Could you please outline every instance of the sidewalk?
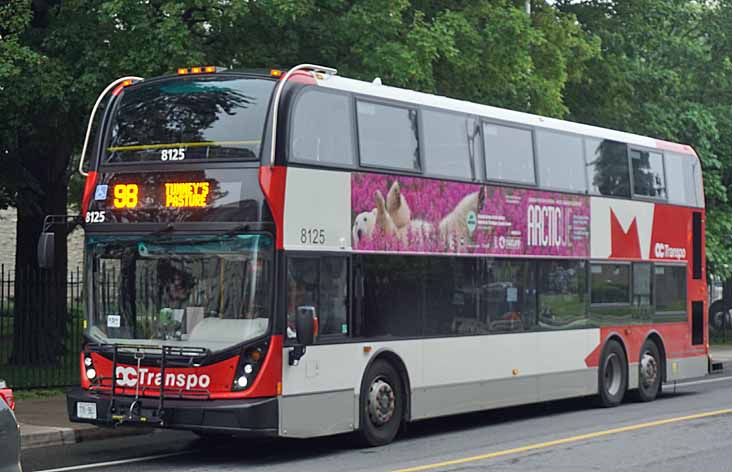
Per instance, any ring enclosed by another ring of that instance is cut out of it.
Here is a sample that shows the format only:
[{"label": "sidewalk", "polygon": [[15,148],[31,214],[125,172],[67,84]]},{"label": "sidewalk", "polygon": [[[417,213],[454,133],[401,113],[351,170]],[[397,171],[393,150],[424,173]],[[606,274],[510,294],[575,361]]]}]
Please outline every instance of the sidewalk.
[{"label": "sidewalk", "polygon": [[17,400],[15,413],[21,429],[21,443],[23,449],[37,447],[64,445],[85,441],[111,438],[111,437],[151,433],[151,429],[127,427],[117,428],[99,428],[93,425],[78,423],[71,423],[68,419],[65,395],[46,398],[23,400]]},{"label": "sidewalk", "polygon": [[732,368],[732,351],[732,346],[716,346],[712,345],[710,348],[710,352],[713,362],[722,362],[726,368]]}]

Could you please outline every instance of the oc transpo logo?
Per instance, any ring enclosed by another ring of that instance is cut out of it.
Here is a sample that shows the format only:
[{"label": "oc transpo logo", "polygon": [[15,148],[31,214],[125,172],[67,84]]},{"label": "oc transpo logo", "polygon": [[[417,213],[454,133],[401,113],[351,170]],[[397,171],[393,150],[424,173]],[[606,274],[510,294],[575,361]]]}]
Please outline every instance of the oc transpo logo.
[{"label": "oc transpo logo", "polygon": [[686,249],[684,248],[671,247],[670,245],[661,242],[655,244],[654,249],[654,254],[656,258],[676,259],[680,260],[686,258]]},{"label": "oc transpo logo", "polygon": [[[139,370],[133,367],[118,366],[116,369],[116,382],[118,386],[125,387],[130,387],[143,386],[155,386],[159,387],[161,384],[161,376],[160,372],[152,372],[148,369],[142,366]],[[196,375],[198,374],[169,373],[165,373],[165,387],[173,387],[184,388],[189,390],[195,388],[207,388],[210,384],[211,378],[205,374]]]}]

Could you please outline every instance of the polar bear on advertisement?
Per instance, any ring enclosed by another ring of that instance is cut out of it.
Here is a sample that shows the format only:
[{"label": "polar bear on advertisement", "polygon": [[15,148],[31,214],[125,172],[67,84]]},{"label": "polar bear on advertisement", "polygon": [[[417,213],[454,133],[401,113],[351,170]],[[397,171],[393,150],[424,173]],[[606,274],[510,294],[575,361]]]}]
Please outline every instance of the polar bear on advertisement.
[{"label": "polar bear on advertisement", "polygon": [[480,190],[469,194],[462,199],[450,213],[441,220],[438,227],[439,229],[440,240],[446,245],[444,246],[452,251],[459,251],[472,241],[472,232],[468,226],[468,215],[472,212],[477,216],[484,207],[486,196],[486,189],[482,186]]}]

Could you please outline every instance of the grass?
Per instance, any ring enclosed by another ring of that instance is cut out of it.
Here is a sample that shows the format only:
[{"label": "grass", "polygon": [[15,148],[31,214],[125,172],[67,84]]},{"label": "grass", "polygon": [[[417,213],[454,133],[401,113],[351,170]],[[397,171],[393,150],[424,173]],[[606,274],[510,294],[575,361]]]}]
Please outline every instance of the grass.
[{"label": "grass", "polygon": [[51,388],[47,389],[40,389],[18,390],[14,390],[14,396],[16,401],[33,400],[52,398],[60,396],[65,395],[65,389],[57,388]]}]

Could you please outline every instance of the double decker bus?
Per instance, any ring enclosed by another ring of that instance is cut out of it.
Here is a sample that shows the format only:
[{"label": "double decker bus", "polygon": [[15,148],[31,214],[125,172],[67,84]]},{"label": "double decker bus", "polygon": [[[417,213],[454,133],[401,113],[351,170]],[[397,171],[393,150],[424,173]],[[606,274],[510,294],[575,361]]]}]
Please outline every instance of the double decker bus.
[{"label": "double decker bus", "polygon": [[262,74],[205,68],[182,69],[175,75],[117,83],[98,102],[106,104],[92,147],[83,203],[85,219],[86,327],[81,363],[81,386],[67,394],[70,420],[105,425],[128,424],[185,429],[204,434],[253,434],[304,438],[356,431],[368,446],[389,443],[406,421],[593,394],[603,406],[617,406],[630,393],[644,401],[654,400],[663,384],[708,373],[703,189],[699,160],[690,146],[341,77],[330,68],[303,64],[287,71]]}]

